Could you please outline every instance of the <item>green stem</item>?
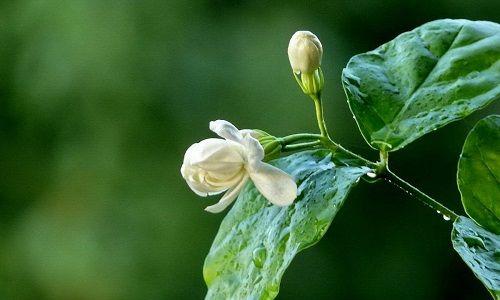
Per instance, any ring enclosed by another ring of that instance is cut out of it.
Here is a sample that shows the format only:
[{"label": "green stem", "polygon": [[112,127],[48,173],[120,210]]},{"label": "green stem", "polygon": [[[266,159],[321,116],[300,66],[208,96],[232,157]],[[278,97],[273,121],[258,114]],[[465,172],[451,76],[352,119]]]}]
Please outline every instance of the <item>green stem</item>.
[{"label": "green stem", "polygon": [[376,170],[378,175],[384,174],[388,169],[389,159],[389,154],[387,151],[383,150],[381,150],[379,154],[380,154],[380,160],[378,163],[377,170]]},{"label": "green stem", "polygon": [[377,168],[378,164],[366,159],[359,155],[345,148],[339,144],[335,143],[334,141],[329,138],[322,138],[322,142],[324,146],[330,149],[334,153],[338,151],[339,151],[354,157],[362,161],[369,167],[375,169]]},{"label": "green stem", "polygon": [[[357,158],[365,163],[369,167],[375,170],[378,177],[382,178],[390,183],[403,190],[410,195],[443,215],[443,219],[449,219],[456,220],[459,216],[454,212],[396,175],[389,170],[388,165],[388,151],[380,151],[380,161],[376,163],[368,160],[356,154],[336,143],[329,137],[326,131],[326,127],[322,119],[322,113],[321,102],[316,107],[318,119],[318,124],[320,127],[321,135],[315,134],[309,134],[305,133],[289,135],[280,139],[283,146],[282,151],[284,152],[301,150],[314,147],[320,145],[324,146],[332,151],[332,153],[341,152]],[[292,144],[292,143],[303,140],[310,140],[307,142]],[[315,103],[319,103],[319,98]]]},{"label": "green stem", "polygon": [[[438,212],[443,215],[443,219],[450,219],[454,221],[458,218],[458,215],[450,209],[432,198],[393,173],[388,168],[388,152],[381,152],[381,161],[377,163],[372,162],[344,148],[330,139],[322,138],[323,144],[332,150],[332,152],[341,151],[362,160],[368,166],[377,170],[377,174],[390,183],[391,183]],[[382,165],[382,173],[379,173],[379,169]]]},{"label": "green stem", "polygon": [[283,137],[280,138],[280,141],[283,145],[287,145],[297,141],[306,140],[317,140],[321,138],[321,135],[316,134],[304,133],[300,133],[298,134],[294,134]]},{"label": "green stem", "polygon": [[[377,175],[390,183],[403,190],[413,197],[442,214],[444,218],[454,220],[458,218],[457,214],[448,208],[421,191],[393,173],[388,168],[388,152],[382,151],[380,154],[380,161],[376,163],[368,160],[356,154],[336,143],[328,137],[315,134],[300,133],[302,134],[294,134],[281,138],[283,146],[282,151],[284,152],[301,150],[314,147],[320,145],[322,145],[331,150],[332,153],[341,152],[357,158],[365,163],[369,167],[377,171]],[[290,144],[302,140],[308,140],[310,141],[296,144]]]},{"label": "green stem", "polygon": [[313,99],[315,107],[317,121],[321,136],[329,138],[329,137],[324,117],[323,108],[320,94],[312,94],[309,96]]},{"label": "green stem", "polygon": [[445,206],[435,200],[415,187],[410,184],[393,173],[390,170],[386,169],[386,172],[382,175],[385,180],[403,190],[426,205],[432,208],[442,215],[446,219],[456,220],[459,216],[457,214]]},{"label": "green stem", "polygon": [[317,141],[301,143],[296,144],[288,145],[283,146],[282,151],[284,152],[301,150],[317,146],[322,144],[322,142],[318,140]]},{"label": "green stem", "polygon": [[307,148],[307,146],[316,146],[322,144],[329,149],[334,153],[338,151],[348,154],[361,160],[368,166],[375,169],[378,167],[378,164],[370,161],[346,149],[340,145],[336,143],[329,137],[316,134],[303,133],[299,133],[279,138],[280,141],[284,149],[293,149],[292,145],[294,142],[307,140],[305,141],[315,140],[310,142],[298,144],[296,145],[302,145],[297,149]]},{"label": "green stem", "polygon": [[[328,133],[324,117],[322,102],[320,92],[311,94],[307,90],[302,83],[297,74],[294,74],[295,79],[304,92],[310,96],[314,102],[317,121],[318,126],[320,131],[320,135],[306,134],[296,134],[281,138],[280,141],[282,145],[282,151],[292,151],[305,149],[317,146],[321,144],[330,149],[331,153],[341,152],[356,158],[364,162],[369,167],[373,169],[377,177],[381,178],[398,187],[415,198],[442,214],[445,220],[451,219],[456,220],[458,215],[443,205],[391,172],[388,167],[388,152],[383,149],[380,153],[380,161],[376,163],[370,161],[344,148],[340,145],[334,142],[330,137]],[[291,144],[301,140],[316,140],[308,142]]]}]

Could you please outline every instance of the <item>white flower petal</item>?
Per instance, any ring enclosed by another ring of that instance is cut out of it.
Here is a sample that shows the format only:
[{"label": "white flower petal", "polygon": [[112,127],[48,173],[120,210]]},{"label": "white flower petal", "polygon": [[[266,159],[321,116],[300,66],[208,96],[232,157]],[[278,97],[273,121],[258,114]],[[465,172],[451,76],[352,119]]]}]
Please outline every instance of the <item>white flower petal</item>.
[{"label": "white flower petal", "polygon": [[223,120],[218,120],[214,121],[209,122],[209,128],[218,135],[228,140],[233,141],[239,143],[241,143],[243,137],[239,130],[232,124],[230,122]]},{"label": "white flower petal", "polygon": [[249,135],[256,139],[257,139],[262,135],[260,134],[254,130],[250,129],[243,129],[239,131],[242,136],[245,137],[247,135]]},{"label": "white flower petal", "polygon": [[218,166],[222,164],[234,164],[238,165],[243,163],[243,153],[244,149],[237,143],[215,138],[209,138],[211,139],[206,139],[194,144],[188,148],[184,157],[184,163],[192,165],[197,165],[203,168],[207,168],[210,164]]},{"label": "white flower petal", "polygon": [[292,68],[295,73],[311,73],[320,67],[321,63],[323,50],[320,42],[316,35],[308,31],[297,31],[290,40],[288,51],[289,60]]},{"label": "white flower petal", "polygon": [[191,189],[194,192],[198,195],[204,197],[211,195],[215,195],[223,192],[228,189],[229,186],[219,186],[207,185],[206,181],[203,174],[199,172],[199,168],[195,168],[189,165],[183,164],[181,168],[181,172],[182,176],[186,181],[188,185]]},{"label": "white flower petal", "polygon": [[214,213],[220,212],[230,205],[237,197],[249,177],[253,180],[257,189],[271,202],[280,206],[291,205],[297,196],[297,187],[292,177],[279,169],[262,162],[265,155],[263,148],[257,139],[259,132],[247,129],[239,131],[233,124],[223,120],[210,121],[210,129],[225,139],[207,139],[193,145],[186,151],[181,171],[183,177],[194,192],[201,196],[206,196],[226,192],[219,202],[206,208],[207,211]]},{"label": "white flower petal", "polygon": [[248,163],[252,165],[252,164],[257,163],[263,160],[265,155],[264,150],[262,146],[258,141],[258,140],[249,135],[246,135],[243,140],[243,145],[245,148],[248,160]]},{"label": "white flower petal", "polygon": [[[240,182],[242,178],[246,175],[246,171],[243,167],[241,168],[240,168],[239,172],[232,174],[227,174],[221,173],[223,174],[209,173],[204,179],[204,183],[209,185],[215,189],[219,187],[230,187],[234,186]],[[231,175],[233,176],[228,176]]]},{"label": "white flower petal", "polygon": [[251,179],[254,183],[256,187],[267,200],[278,206],[286,206],[292,204],[297,196],[297,185],[291,176],[279,169],[266,163],[261,162],[259,163],[255,163],[248,171]]},{"label": "white flower petal", "polygon": [[217,189],[211,188],[209,188],[205,185],[198,183],[200,182],[186,180],[186,181],[188,185],[191,189],[194,192],[198,195],[204,197],[215,195],[222,193],[228,189],[228,187],[218,187]]},{"label": "white flower petal", "polygon": [[219,202],[213,205],[206,207],[205,210],[206,211],[213,213],[217,213],[221,212],[231,204],[237,197],[244,186],[248,179],[248,176],[245,176],[237,185],[227,191],[224,195],[219,201]]},{"label": "white flower petal", "polygon": [[221,139],[207,139],[191,146],[186,152],[181,170],[181,174],[193,191],[200,196],[206,196],[220,193],[225,191],[238,183],[245,174],[244,164],[246,160],[246,155],[244,152],[244,147],[240,144],[234,142]]}]

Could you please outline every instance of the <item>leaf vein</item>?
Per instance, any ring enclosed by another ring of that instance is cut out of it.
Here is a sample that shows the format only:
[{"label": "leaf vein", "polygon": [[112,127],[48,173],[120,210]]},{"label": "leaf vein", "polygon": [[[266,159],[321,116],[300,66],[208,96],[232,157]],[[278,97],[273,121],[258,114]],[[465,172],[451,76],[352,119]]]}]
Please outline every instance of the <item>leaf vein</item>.
[{"label": "leaf vein", "polygon": [[[415,93],[425,84],[430,77],[431,74],[435,71],[436,67],[438,64],[440,59],[442,59],[453,47],[459,34],[462,32],[464,26],[463,24],[457,32],[449,46],[442,55],[438,59],[431,70],[427,74],[425,78],[420,82],[410,94],[407,101],[405,103],[401,109],[393,120],[392,123],[396,122],[400,122],[401,118],[404,113],[413,102]],[[416,33],[417,38],[418,36],[421,41],[421,37]],[[422,43],[426,49],[425,45],[422,40]]]}]

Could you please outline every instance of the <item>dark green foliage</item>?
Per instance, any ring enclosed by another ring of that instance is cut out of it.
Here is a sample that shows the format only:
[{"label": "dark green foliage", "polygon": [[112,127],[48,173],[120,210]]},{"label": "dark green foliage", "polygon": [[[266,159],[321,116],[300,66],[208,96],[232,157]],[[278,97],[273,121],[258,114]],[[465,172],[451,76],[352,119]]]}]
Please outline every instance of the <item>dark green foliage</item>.
[{"label": "dark green foliage", "polygon": [[472,220],[465,217],[460,217],[453,223],[452,239],[453,247],[477,277],[491,293],[495,299],[500,299],[500,236],[486,230],[475,224]]},{"label": "dark green foliage", "polygon": [[345,156],[334,156],[328,151],[319,150],[314,152],[302,152],[276,160],[272,163],[290,174],[296,179],[299,187],[299,196],[293,205],[286,207],[280,207],[273,205],[263,198],[252,184],[248,184],[222,223],[205,263],[204,276],[209,289],[206,299],[272,299],[278,294],[280,281],[285,270],[298,252],[318,242],[324,234],[338,211],[343,204],[351,188],[369,169],[356,160]]},{"label": "dark green foliage", "polygon": [[366,141],[374,148],[395,151],[427,133],[451,122],[465,117],[500,97],[500,25],[493,22],[461,20],[438,20],[423,25],[409,32],[404,33],[387,43],[372,51],[354,56],[343,71],[343,83],[351,110]]},{"label": "dark green foliage", "polygon": [[473,219],[482,226],[495,233],[500,235],[500,116],[490,116],[478,122],[466,139],[459,162],[457,179],[462,198],[462,202],[467,213]]}]

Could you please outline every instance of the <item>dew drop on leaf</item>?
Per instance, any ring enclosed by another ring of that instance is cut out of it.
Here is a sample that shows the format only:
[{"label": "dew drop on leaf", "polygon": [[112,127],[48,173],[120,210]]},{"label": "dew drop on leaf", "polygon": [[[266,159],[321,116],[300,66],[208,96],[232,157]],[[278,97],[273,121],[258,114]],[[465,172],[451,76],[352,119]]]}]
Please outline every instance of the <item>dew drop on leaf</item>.
[{"label": "dew drop on leaf", "polygon": [[252,254],[252,260],[254,264],[257,268],[262,268],[266,259],[267,253],[266,248],[262,246],[255,248]]},{"label": "dew drop on leaf", "polygon": [[376,173],[372,172],[368,172],[366,175],[371,178],[376,178],[377,174],[376,176]]}]

